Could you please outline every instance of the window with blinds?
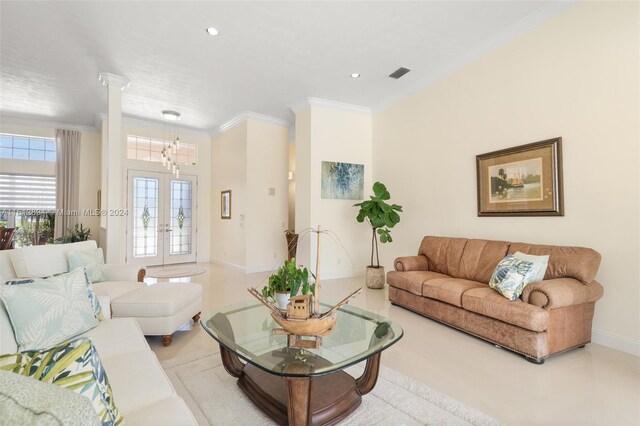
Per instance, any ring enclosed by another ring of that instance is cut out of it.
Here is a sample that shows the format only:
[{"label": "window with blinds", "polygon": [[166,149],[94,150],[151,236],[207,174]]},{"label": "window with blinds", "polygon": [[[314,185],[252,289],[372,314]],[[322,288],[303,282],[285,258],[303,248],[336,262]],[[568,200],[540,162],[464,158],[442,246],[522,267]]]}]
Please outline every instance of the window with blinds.
[{"label": "window with blinds", "polygon": [[54,176],[24,175],[0,173],[0,210],[18,211],[23,211],[27,210],[32,211],[51,212],[55,211],[56,199],[56,184]]}]

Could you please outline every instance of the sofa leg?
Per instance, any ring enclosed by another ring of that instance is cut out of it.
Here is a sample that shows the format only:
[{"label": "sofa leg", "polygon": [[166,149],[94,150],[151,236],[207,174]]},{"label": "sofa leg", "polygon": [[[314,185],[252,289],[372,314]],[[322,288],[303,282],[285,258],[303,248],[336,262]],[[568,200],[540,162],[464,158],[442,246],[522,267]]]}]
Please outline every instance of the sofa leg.
[{"label": "sofa leg", "polygon": [[192,317],[192,318],[194,322],[194,324],[197,324],[200,319],[201,315],[201,312],[198,312],[197,314]]},{"label": "sofa leg", "polygon": [[527,357],[525,355],[525,359],[530,362],[537,365],[541,365],[544,364],[545,360],[546,359],[538,359]]},{"label": "sofa leg", "polygon": [[162,338],[162,343],[164,347],[167,347],[171,345],[172,341],[172,335],[163,335]]}]

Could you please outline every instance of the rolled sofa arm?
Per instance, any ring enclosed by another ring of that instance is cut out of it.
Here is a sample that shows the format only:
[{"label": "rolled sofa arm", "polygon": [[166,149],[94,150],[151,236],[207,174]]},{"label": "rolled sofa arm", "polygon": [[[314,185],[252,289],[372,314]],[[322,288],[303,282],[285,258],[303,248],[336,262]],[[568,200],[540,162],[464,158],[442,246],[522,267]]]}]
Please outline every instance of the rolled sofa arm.
[{"label": "rolled sofa arm", "polygon": [[426,256],[422,255],[418,255],[416,256],[407,256],[395,258],[394,265],[396,271],[428,271],[428,261]]},{"label": "rolled sofa arm", "polygon": [[142,282],[146,273],[145,268],[139,265],[127,264],[105,264],[105,273],[107,281],[131,281]]},{"label": "rolled sofa arm", "polygon": [[587,303],[594,302],[601,298],[604,292],[601,284],[595,280],[585,284],[573,278],[558,278],[529,284],[524,289],[522,296],[522,300],[527,303],[546,309],[552,309]]}]

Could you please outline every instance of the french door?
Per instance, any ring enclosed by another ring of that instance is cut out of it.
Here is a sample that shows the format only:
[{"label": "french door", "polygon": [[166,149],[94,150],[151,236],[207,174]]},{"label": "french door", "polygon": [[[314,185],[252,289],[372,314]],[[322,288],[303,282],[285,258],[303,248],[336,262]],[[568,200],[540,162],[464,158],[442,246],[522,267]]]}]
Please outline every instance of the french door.
[{"label": "french door", "polygon": [[150,172],[129,170],[127,178],[128,195],[127,262],[143,264],[148,266],[190,262],[196,262],[196,196],[197,176],[182,176],[178,178],[169,173]]}]

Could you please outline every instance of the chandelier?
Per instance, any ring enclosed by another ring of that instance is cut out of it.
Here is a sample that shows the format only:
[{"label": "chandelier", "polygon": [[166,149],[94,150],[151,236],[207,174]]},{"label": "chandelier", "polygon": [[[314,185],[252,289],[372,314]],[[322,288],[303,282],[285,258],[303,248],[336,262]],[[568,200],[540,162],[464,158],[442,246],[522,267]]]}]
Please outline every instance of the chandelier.
[{"label": "chandelier", "polygon": [[162,117],[169,122],[173,122],[173,126],[170,132],[170,140],[165,137],[165,141],[161,155],[162,165],[169,171],[178,178],[180,177],[180,169],[178,163],[178,152],[180,148],[180,143],[177,122],[180,118],[181,114],[178,112],[170,110],[162,110]]}]

